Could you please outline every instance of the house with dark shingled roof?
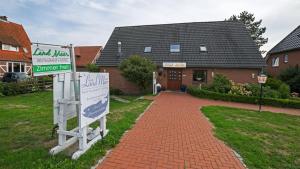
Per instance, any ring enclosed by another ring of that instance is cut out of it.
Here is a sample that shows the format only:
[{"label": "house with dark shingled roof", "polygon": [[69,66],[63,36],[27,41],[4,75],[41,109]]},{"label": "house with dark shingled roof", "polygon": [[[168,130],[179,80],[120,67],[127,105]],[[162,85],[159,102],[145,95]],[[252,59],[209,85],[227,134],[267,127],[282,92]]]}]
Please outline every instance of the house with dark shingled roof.
[{"label": "house with dark shingled roof", "polygon": [[22,25],[8,21],[6,16],[0,16],[0,77],[2,77],[5,72],[24,72],[28,74],[31,74],[31,43],[29,38],[25,30]]},{"label": "house with dark shingled roof", "polygon": [[281,73],[280,72],[288,68],[289,67],[295,67],[296,65],[300,66],[300,25],[290,33],[269,51],[266,57],[267,69],[268,74],[272,75],[273,76],[277,76]]},{"label": "house with dark shingled roof", "polygon": [[135,93],[139,91],[136,86],[122,77],[118,67],[121,62],[132,55],[139,55],[147,58],[153,61],[157,66],[157,81],[164,87],[169,90],[179,90],[181,85],[203,85],[211,83],[215,74],[223,74],[235,82],[242,83],[256,83],[258,74],[265,65],[265,61],[262,57],[256,45],[252,39],[244,24],[234,21],[217,21],[215,22],[202,22],[182,23],[151,25],[135,26],[117,27],[115,28],[102,52],[101,56],[96,62],[102,72],[110,72],[110,84],[112,88],[116,88],[128,93]]}]

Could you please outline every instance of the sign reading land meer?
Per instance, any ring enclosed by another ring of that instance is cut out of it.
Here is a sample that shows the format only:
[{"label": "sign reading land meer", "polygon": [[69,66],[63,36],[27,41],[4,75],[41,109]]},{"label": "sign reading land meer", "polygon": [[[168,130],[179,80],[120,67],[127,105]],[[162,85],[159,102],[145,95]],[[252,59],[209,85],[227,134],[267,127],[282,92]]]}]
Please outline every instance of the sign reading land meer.
[{"label": "sign reading land meer", "polygon": [[71,72],[71,64],[70,53],[69,48],[64,48],[57,46],[49,46],[37,44],[33,44],[32,47],[32,56],[33,72],[34,76],[38,76],[56,74],[62,73]]},{"label": "sign reading land meer", "polygon": [[80,128],[84,127],[90,124],[104,116],[109,112],[109,74],[107,73],[91,73],[83,72],[81,73],[80,74],[80,100],[81,104],[80,123]]}]

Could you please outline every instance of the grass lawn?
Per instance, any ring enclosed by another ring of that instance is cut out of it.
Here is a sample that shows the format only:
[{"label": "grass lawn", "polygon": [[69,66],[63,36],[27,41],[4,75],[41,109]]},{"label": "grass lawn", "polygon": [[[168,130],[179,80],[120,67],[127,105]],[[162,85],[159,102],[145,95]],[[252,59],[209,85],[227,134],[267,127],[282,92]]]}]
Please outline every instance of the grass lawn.
[{"label": "grass lawn", "polygon": [[[89,168],[97,163],[98,160],[105,155],[106,150],[113,148],[118,142],[123,133],[130,128],[137,118],[151,102],[147,100],[135,100],[136,97],[127,97],[132,102],[128,103],[123,103],[112,99],[110,104],[111,108],[111,112],[108,117],[107,123],[107,127],[110,131],[104,140],[98,142],[87,152],[77,160],[71,160],[68,152],[66,151],[54,156],[49,155],[49,151],[57,142],[57,137],[51,138],[53,116],[52,109],[52,92],[41,92],[39,93],[35,93],[9,97],[4,97],[0,98],[0,168],[10,169],[27,168],[62,168],[66,169],[71,168]],[[70,124],[75,127],[76,120],[72,120]]]},{"label": "grass lawn", "polygon": [[269,168],[286,169],[293,169],[300,168],[300,117],[291,115],[271,113],[272,112],[262,112],[216,106],[210,106],[202,108],[202,111],[210,120],[215,126],[215,135],[222,140],[240,154],[244,159],[244,161],[249,168],[261,168],[265,169]]}]

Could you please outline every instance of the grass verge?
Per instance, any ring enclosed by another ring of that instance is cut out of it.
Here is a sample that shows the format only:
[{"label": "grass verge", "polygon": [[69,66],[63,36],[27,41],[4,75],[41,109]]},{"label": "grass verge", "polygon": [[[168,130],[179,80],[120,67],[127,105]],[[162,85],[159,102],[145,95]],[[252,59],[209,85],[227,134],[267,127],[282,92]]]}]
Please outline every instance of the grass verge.
[{"label": "grass verge", "polygon": [[296,116],[266,112],[261,112],[241,109],[215,106],[202,107],[202,112],[208,117],[215,127],[215,135],[226,143],[241,155],[244,159],[244,161],[249,168],[262,168],[293,169],[300,168],[300,117]]},{"label": "grass verge", "polygon": [[[42,92],[36,93],[5,97],[0,98],[0,168],[12,169],[25,168],[62,168],[66,169],[85,168],[89,168],[97,163],[98,160],[105,155],[106,151],[114,147],[119,141],[124,132],[130,128],[137,118],[151,102],[147,100],[137,100],[131,96],[127,98],[124,95],[123,98],[128,99],[132,102],[128,103],[123,103],[115,100],[111,100],[110,105],[111,112],[108,116],[107,127],[110,131],[108,135],[103,140],[98,142],[87,152],[77,160],[72,160],[66,151],[54,156],[49,155],[48,150],[57,144],[57,138],[51,138],[52,123],[53,119],[52,110],[52,92]],[[77,120],[73,119],[68,125],[75,127],[76,121]]]}]

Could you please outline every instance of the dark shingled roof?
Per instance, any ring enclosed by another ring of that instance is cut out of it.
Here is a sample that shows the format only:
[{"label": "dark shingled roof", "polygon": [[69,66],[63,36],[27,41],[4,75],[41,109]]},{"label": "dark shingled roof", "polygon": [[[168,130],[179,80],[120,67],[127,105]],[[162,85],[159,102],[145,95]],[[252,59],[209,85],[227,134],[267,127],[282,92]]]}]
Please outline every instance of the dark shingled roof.
[{"label": "dark shingled roof", "polygon": [[300,49],[300,26],[299,26],[295,29],[283,39],[275,46],[267,53],[270,54],[286,51],[297,49]]},{"label": "dark shingled roof", "polygon": [[[137,54],[149,58],[157,64],[162,66],[162,62],[186,62],[188,67],[212,67],[235,68],[260,68],[265,66],[265,62],[260,53],[257,47],[243,24],[239,22],[227,21],[218,21],[216,22],[204,22],[182,23],[171,24],[149,25],[138,26],[118,27],[115,28],[104,49],[100,57],[97,61],[97,65],[102,66],[117,66],[124,59],[132,55]],[[170,53],[170,43],[180,43],[180,53]],[[152,53],[144,53],[144,49],[147,45],[152,47]],[[118,44],[119,40],[122,44],[122,52],[121,57],[118,53]],[[207,48],[207,52],[200,52],[200,45],[205,45]]]}]

